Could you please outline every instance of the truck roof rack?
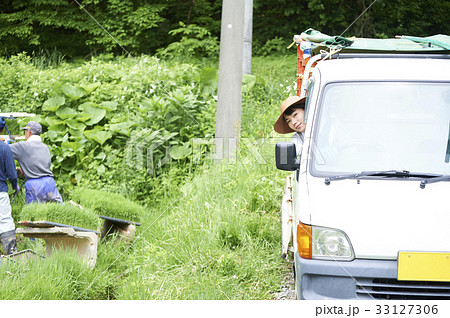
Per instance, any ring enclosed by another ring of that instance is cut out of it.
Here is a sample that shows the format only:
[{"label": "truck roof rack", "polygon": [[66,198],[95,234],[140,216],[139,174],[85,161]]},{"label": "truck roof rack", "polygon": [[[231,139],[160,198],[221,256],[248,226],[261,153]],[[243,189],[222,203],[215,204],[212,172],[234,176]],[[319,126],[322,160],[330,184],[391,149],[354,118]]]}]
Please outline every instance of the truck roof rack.
[{"label": "truck roof rack", "polygon": [[[360,58],[415,58],[444,59],[450,59],[450,54],[403,54],[381,53],[341,53],[339,52],[335,54],[328,58],[335,59]],[[322,53],[321,58],[326,58],[327,54]]]},{"label": "truck roof rack", "polygon": [[301,97],[306,96],[306,89],[312,70],[321,60],[330,59],[359,58],[417,58],[450,59],[450,36],[441,34],[428,37],[400,36],[388,39],[354,38],[347,38],[340,36],[329,36],[313,29],[309,29],[294,37],[294,41],[291,46],[297,44],[297,95]]}]

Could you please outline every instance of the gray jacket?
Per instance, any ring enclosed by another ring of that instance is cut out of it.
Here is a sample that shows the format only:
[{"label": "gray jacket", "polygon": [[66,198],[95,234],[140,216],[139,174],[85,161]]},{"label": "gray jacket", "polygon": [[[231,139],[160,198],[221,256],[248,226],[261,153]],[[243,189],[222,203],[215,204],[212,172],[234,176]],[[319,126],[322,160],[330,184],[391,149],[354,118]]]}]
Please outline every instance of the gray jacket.
[{"label": "gray jacket", "polygon": [[24,174],[27,179],[35,179],[47,176],[54,177],[50,169],[51,163],[51,158],[49,148],[41,141],[40,136],[33,135],[26,141],[15,143],[10,145],[14,158],[14,159],[18,161]]}]

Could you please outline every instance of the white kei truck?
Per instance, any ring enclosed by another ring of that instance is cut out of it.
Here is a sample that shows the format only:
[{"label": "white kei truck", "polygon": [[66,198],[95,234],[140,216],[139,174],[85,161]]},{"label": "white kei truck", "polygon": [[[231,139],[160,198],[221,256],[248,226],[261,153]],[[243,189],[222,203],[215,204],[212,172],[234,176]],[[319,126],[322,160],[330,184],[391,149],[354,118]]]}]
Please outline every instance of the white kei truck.
[{"label": "white kei truck", "polygon": [[392,39],[355,39],[328,36],[311,29],[293,38],[297,45],[297,96],[306,97],[305,114],[306,129],[303,146],[298,156],[293,142],[280,142],[275,146],[277,169],[293,171],[286,179],[281,211],[283,244],[282,251],[285,258],[291,250],[294,256],[295,286],[297,299],[404,299],[409,300],[450,299],[450,37],[445,35],[426,37],[403,36]]}]

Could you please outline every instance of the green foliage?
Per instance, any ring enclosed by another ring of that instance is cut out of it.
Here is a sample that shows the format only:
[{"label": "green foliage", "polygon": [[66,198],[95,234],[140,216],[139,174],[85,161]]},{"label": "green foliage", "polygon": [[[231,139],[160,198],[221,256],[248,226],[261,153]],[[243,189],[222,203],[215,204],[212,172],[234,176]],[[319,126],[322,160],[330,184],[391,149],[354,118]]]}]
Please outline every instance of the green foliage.
[{"label": "green foliage", "polygon": [[143,214],[145,214],[145,209],[140,205],[118,194],[104,191],[84,188],[76,188],[71,192],[71,196],[74,201],[94,211],[100,215],[131,221],[139,222]]},{"label": "green foliage", "polygon": [[267,40],[263,46],[259,48],[256,48],[255,52],[257,55],[264,56],[283,55],[292,54],[292,51],[288,51],[287,48],[290,43],[287,42],[285,38],[279,37],[277,35],[277,37]]},{"label": "green foliage", "polygon": [[219,52],[219,42],[217,37],[212,36],[210,32],[205,28],[192,24],[186,26],[183,22],[179,22],[180,27],[169,32],[170,35],[175,36],[180,34],[181,38],[169,44],[166,48],[158,50],[158,55],[164,58],[173,58],[177,56],[186,58],[197,57],[217,57]]},{"label": "green foliage", "polygon": [[20,216],[20,220],[25,221],[46,221],[69,225],[93,230],[97,230],[99,223],[98,215],[89,209],[81,209],[78,207],[71,204],[47,203],[39,204],[34,203],[23,206]]},{"label": "green foliage", "polygon": [[[160,183],[157,178],[168,170],[173,163],[185,165],[187,170],[193,168],[189,155],[192,151],[191,139],[214,134],[215,102],[213,95],[217,91],[216,69],[187,64],[165,63],[151,57],[131,58],[119,58],[113,61],[98,59],[79,65],[62,64],[57,68],[39,69],[34,66],[31,59],[22,53],[7,60],[0,59],[0,96],[4,111],[25,111],[38,114],[34,119],[44,126],[43,141],[49,146],[52,156],[52,170],[58,176],[57,181],[63,191],[69,191],[72,186],[79,185],[115,191],[138,199],[155,200],[148,195],[159,192]],[[19,123],[23,125],[29,118]]]},{"label": "green foliage", "polygon": [[144,50],[152,38],[151,30],[157,27],[165,20],[160,14],[166,7],[163,0],[151,5],[143,0],[87,0],[76,2],[69,2],[62,0],[43,1],[39,0],[19,0],[17,1],[8,1],[0,6],[0,39],[4,43],[0,54],[10,54],[19,52],[23,50],[33,51],[39,48],[50,48],[57,47],[60,52],[68,56],[85,55],[91,51],[95,52],[100,49],[112,52],[122,52],[122,47]]},{"label": "green foliage", "polygon": [[430,36],[436,34],[450,34],[450,28],[448,22],[448,12],[450,12],[450,1],[444,1],[433,0],[411,1],[403,0],[389,1],[384,0],[375,3],[369,19],[371,23],[366,23],[359,28],[365,30],[367,35],[385,34],[391,37],[398,35]]}]

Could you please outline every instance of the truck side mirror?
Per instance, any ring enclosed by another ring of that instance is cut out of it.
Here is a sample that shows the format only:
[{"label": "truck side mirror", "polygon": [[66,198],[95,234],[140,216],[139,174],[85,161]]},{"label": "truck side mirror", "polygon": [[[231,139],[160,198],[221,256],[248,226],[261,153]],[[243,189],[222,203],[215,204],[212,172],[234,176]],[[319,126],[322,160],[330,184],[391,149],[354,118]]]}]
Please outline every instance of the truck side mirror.
[{"label": "truck side mirror", "polygon": [[276,160],[276,164],[277,168],[281,170],[292,171],[299,169],[300,165],[300,161],[297,157],[295,144],[292,142],[277,142],[275,152]]}]

